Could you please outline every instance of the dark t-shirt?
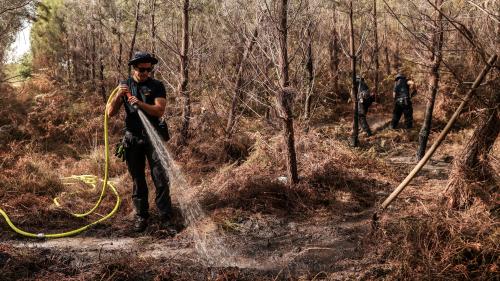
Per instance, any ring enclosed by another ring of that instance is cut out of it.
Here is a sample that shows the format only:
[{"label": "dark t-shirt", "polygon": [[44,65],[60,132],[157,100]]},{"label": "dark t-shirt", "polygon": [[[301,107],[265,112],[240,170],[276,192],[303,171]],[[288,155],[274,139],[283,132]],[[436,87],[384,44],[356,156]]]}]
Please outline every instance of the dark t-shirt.
[{"label": "dark t-shirt", "polygon": [[369,92],[369,88],[367,84],[363,81],[359,81],[358,79],[357,83],[358,91],[358,100],[360,99],[364,99],[368,98],[370,94]]},{"label": "dark t-shirt", "polygon": [[409,87],[406,79],[402,78],[396,81],[394,88],[394,92],[396,93],[395,97],[396,99],[403,98],[410,98],[409,91]]},{"label": "dark t-shirt", "polygon": [[[132,79],[127,80],[130,89],[133,96],[134,94],[139,100],[148,104],[154,105],[156,98],[166,98],[166,90],[162,82],[155,79],[150,78],[143,82],[137,83]],[[124,96],[126,116],[125,121],[125,129],[137,135],[141,135],[143,130],[143,126],[138,113],[133,109]],[[143,111],[153,126],[155,126],[160,122],[159,118],[149,115]]]}]

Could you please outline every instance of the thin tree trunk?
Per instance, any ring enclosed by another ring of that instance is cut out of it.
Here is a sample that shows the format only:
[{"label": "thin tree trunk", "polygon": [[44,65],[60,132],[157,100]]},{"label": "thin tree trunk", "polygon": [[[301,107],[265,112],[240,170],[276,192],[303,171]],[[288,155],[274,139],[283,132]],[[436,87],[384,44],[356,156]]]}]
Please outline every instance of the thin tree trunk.
[{"label": "thin tree trunk", "polygon": [[[436,97],[439,89],[439,82],[440,76],[439,69],[442,59],[442,50],[444,37],[443,32],[442,13],[437,13],[435,22],[435,29],[433,38],[433,53],[432,55],[433,59],[431,68],[430,87],[430,95],[426,107],[424,121],[419,136],[419,145],[416,156],[417,160],[421,160],[425,153],[432,124],[433,111]],[[443,0],[436,0],[436,6],[441,7]]]},{"label": "thin tree trunk", "polygon": [[391,73],[391,65],[389,53],[389,48],[388,43],[389,45],[387,22],[385,18],[384,20],[384,30],[385,42],[384,47],[385,65],[385,71],[387,76],[389,76]]},{"label": "thin tree trunk", "polygon": [[[306,120],[310,118],[311,105],[314,85],[314,66],[312,48],[312,28],[313,22],[310,20],[307,27],[306,32],[307,47],[306,54],[306,60],[307,82],[307,90],[305,99],[304,110],[304,117]],[[307,1],[307,14],[309,14],[309,4]]]},{"label": "thin tree trunk", "polygon": [[[467,208],[472,202],[472,198],[477,196],[487,202],[491,199],[491,195],[499,192],[499,185],[495,183],[491,172],[492,168],[488,162],[488,154],[491,151],[500,132],[499,105],[500,107],[500,91],[494,91],[494,96],[491,100],[489,107],[484,110],[479,119],[476,127],[471,138],[469,139],[464,148],[455,159],[445,194],[450,208]],[[482,185],[480,189],[472,187],[474,182],[492,183],[488,186]]]},{"label": "thin tree trunk", "polygon": [[333,86],[333,92],[337,97],[339,94],[339,65],[340,61],[339,56],[340,52],[339,37],[337,31],[337,23],[336,6],[335,3],[332,11],[333,17],[333,21],[332,40],[330,46],[330,67]]},{"label": "thin tree trunk", "polygon": [[98,49],[99,55],[98,53],[99,61],[99,77],[100,83],[99,81],[100,89],[100,93],[105,104],[107,101],[105,85],[104,72],[105,67],[104,65],[103,44],[103,31],[102,26],[100,23],[99,34],[99,51]]},{"label": "thin tree trunk", "polygon": [[357,107],[358,102],[357,95],[358,90],[356,86],[356,58],[354,40],[353,12],[353,1],[351,0],[349,4],[349,17],[350,39],[350,46],[351,68],[351,75],[352,81],[351,92],[351,96],[353,103],[353,121],[351,139],[351,145],[356,148],[359,144],[359,133],[358,114],[359,116],[358,109],[358,105]]},{"label": "thin tree trunk", "polygon": [[310,32],[310,30],[308,30],[308,35],[307,58],[306,68],[307,72],[307,81],[308,83],[306,97],[305,101],[304,116],[305,120],[310,118],[310,114],[312,99],[314,84],[314,68],[312,52],[312,40]]},{"label": "thin tree trunk", "polygon": [[248,38],[244,52],[237,64],[236,81],[234,87],[234,94],[232,100],[231,108],[229,112],[228,121],[226,127],[226,137],[231,138],[236,120],[236,112],[240,101],[243,97],[243,91],[242,93],[241,88],[243,81],[243,73],[244,65],[249,56],[252,51],[254,44],[255,46],[256,39],[258,35],[258,27],[261,20],[261,16],[258,20],[253,32],[250,38]]},{"label": "thin tree trunk", "polygon": [[394,65],[394,71],[396,72],[400,72],[401,65],[400,54],[400,44],[398,40],[396,43],[396,50],[393,56]]},{"label": "thin tree trunk", "polygon": [[281,0],[280,11],[279,41],[280,45],[280,70],[281,78],[280,76],[281,91],[279,91],[277,98],[278,105],[277,107],[280,113],[282,120],[282,125],[284,140],[287,147],[287,171],[289,182],[292,185],[298,183],[298,178],[296,154],[294,140],[293,115],[292,110],[293,94],[289,86],[289,66],[287,44],[287,36],[288,28],[287,24],[288,0]]},{"label": "thin tree trunk", "polygon": [[70,40],[66,40],[65,44],[66,46],[65,54],[66,58],[65,57],[66,63],[66,83],[71,83],[71,62],[71,51]]},{"label": "thin tree trunk", "polygon": [[97,77],[96,70],[96,42],[95,27],[92,23],[92,25],[90,25],[91,41],[91,49],[90,56],[91,56],[90,60],[91,62],[90,67],[91,79],[92,81],[91,86],[91,90],[95,92],[96,78]]},{"label": "thin tree trunk", "polygon": [[[140,10],[140,0],[137,0],[136,9],[135,19],[135,23],[133,35],[129,52],[128,60],[132,59],[132,58],[134,51],[137,33],[138,30]],[[128,68],[128,72],[130,73],[131,67],[130,65]]]},{"label": "thin tree trunk", "polygon": [[374,91],[375,97],[378,97],[379,81],[379,67],[380,69],[379,60],[379,49],[378,36],[377,15],[377,0],[373,0],[373,13],[374,35],[374,59],[375,63],[374,84]]},{"label": "thin tree trunk", "polygon": [[74,47],[72,51],[72,72],[74,79],[75,83],[78,84],[80,83],[81,79],[80,71],[78,71],[78,64],[80,63],[79,58],[79,56],[77,56],[77,52],[75,50],[77,49],[78,45],[78,43],[76,39],[73,40]]},{"label": "thin tree trunk", "polygon": [[180,61],[180,75],[179,92],[183,99],[182,124],[180,135],[180,144],[185,145],[187,144],[189,125],[190,124],[191,112],[190,96],[188,90],[188,81],[189,77],[188,66],[188,59],[189,37],[189,0],[184,0],[183,9],[182,41],[181,52],[179,57]]},{"label": "thin tree trunk", "polygon": [[[153,57],[156,57],[156,29],[155,20],[156,4],[156,0],[151,0],[151,46],[151,53]],[[151,72],[151,77],[154,78],[155,76],[155,71]]]}]

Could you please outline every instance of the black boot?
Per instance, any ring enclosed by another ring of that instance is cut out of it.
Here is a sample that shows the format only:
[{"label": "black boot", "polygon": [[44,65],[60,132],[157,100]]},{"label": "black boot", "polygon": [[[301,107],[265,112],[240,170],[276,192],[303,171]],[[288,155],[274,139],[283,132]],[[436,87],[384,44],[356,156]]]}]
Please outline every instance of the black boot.
[{"label": "black boot", "polygon": [[135,217],[134,226],[134,231],[138,232],[142,232],[147,228],[148,222],[149,213],[148,212],[148,204],[147,200],[134,198],[133,201],[136,213]]},{"label": "black boot", "polygon": [[174,236],[177,234],[177,230],[175,228],[174,224],[173,224],[170,216],[166,215],[162,215],[161,217],[160,215],[160,223],[159,225],[161,230],[165,231],[169,236]]},{"label": "black boot", "polygon": [[148,222],[148,218],[145,218],[137,215],[135,216],[134,227],[134,231],[137,232],[142,232],[147,228]]}]

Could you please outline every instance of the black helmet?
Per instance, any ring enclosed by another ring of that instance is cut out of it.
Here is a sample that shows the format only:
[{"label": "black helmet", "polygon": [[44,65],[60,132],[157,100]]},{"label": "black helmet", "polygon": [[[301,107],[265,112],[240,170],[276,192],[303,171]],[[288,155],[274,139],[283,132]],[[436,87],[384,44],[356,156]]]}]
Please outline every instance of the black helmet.
[{"label": "black helmet", "polygon": [[140,63],[146,63],[157,64],[158,62],[158,60],[149,53],[145,52],[135,52],[133,57],[128,63],[128,65],[136,65]]}]

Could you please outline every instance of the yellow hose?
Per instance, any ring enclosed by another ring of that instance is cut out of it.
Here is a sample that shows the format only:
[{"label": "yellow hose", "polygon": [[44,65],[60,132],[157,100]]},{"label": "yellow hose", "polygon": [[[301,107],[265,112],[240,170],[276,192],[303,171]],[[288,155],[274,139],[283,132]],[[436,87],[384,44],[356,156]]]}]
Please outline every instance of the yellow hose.
[{"label": "yellow hose", "polygon": [[[121,203],[121,199],[116,189],[112,183],[108,182],[109,158],[108,127],[108,117],[106,111],[104,114],[104,131],[105,153],[105,163],[104,176],[101,194],[94,206],[86,212],[71,214],[77,217],[85,217],[92,213],[98,208],[102,201],[102,200],[106,193],[106,188],[109,187],[116,197],[116,202],[112,211],[103,217],[84,226],[77,229],[71,230],[66,232],[45,234],[46,233],[33,233],[22,230],[14,225],[4,210],[0,208],[0,213],[12,230],[21,235],[34,238],[59,238],[74,235],[82,232],[88,229],[92,226],[101,222],[113,216],[117,211]],[[71,176],[62,179],[67,180],[78,180],[95,187],[98,180],[96,175],[81,175],[79,176]],[[117,87],[111,94],[108,99],[108,104],[119,90]],[[59,206],[58,198],[54,198],[54,203]]]}]

